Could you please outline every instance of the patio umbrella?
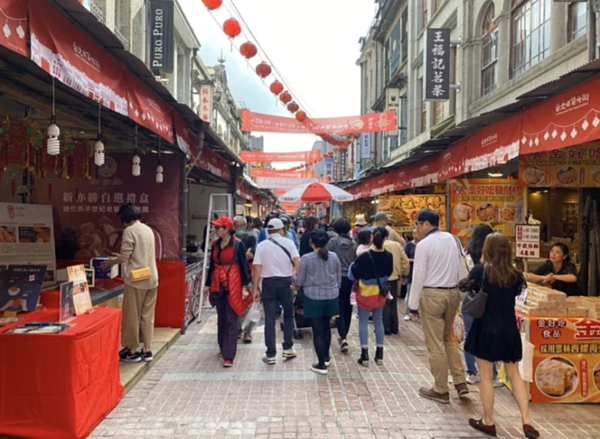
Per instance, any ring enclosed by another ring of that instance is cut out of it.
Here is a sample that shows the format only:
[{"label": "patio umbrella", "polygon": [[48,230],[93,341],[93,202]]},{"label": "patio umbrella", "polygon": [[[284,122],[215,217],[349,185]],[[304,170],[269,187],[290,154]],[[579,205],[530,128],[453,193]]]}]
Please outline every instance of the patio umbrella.
[{"label": "patio umbrella", "polygon": [[353,195],[333,185],[317,182],[312,182],[314,183],[305,184],[293,189],[292,189],[278,199],[282,202],[295,202],[314,203],[330,201],[353,201]]}]

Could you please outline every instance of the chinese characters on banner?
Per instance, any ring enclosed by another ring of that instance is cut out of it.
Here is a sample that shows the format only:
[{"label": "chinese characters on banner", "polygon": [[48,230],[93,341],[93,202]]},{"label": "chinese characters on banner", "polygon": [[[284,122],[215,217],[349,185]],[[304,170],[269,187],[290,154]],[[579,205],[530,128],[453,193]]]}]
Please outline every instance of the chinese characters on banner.
[{"label": "chinese characters on banner", "polygon": [[516,258],[540,258],[540,225],[516,225]]},{"label": "chinese characters on banner", "polygon": [[315,151],[286,153],[270,153],[247,151],[241,151],[241,159],[246,163],[261,163],[284,162],[297,162],[316,161],[321,159],[321,150],[313,150]]},{"label": "chinese characters on banner", "polygon": [[259,168],[253,167],[250,171],[250,177],[264,177],[287,178],[315,178],[315,170],[299,171],[285,171],[273,169]]},{"label": "chinese characters on banner", "polygon": [[211,84],[202,84],[200,88],[200,97],[201,101],[200,110],[200,118],[204,121],[210,125],[212,122],[212,116],[213,112],[212,110],[213,92],[213,88]]},{"label": "chinese characters on banner", "polygon": [[447,101],[450,97],[450,29],[431,29],[427,28],[426,32],[424,56],[425,74],[423,81],[423,100],[428,101]]},{"label": "chinese characters on banner", "polygon": [[600,403],[600,321],[588,318],[530,318],[529,320],[530,332],[530,341],[535,347],[533,360],[534,382],[531,387],[531,402],[558,403]]}]

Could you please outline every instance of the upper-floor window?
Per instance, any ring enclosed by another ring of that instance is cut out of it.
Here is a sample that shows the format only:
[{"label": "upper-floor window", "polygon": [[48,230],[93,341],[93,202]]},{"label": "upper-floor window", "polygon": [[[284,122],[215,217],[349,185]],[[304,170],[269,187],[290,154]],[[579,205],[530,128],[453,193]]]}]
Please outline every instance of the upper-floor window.
[{"label": "upper-floor window", "polygon": [[436,14],[435,13],[440,7],[444,0],[433,0],[433,3],[432,14]]},{"label": "upper-floor window", "polygon": [[497,73],[498,45],[498,31],[497,26],[494,22],[494,4],[490,4],[485,13],[482,25],[482,96],[486,95],[496,88]]},{"label": "upper-floor window", "polygon": [[550,24],[552,0],[525,0],[516,2],[516,6],[512,13],[512,25],[513,29],[512,48],[512,76],[515,77],[521,74],[547,57],[550,51],[550,36],[551,28]]},{"label": "upper-floor window", "polygon": [[587,2],[572,2],[568,8],[568,35],[569,41],[572,41],[587,33]]},{"label": "upper-floor window", "polygon": [[429,0],[422,0],[422,28],[425,28],[429,20],[428,19],[428,4]]},{"label": "upper-floor window", "polygon": [[402,13],[401,18],[401,33],[400,37],[401,45],[401,58],[402,62],[407,61],[408,55],[408,7],[406,7]]}]

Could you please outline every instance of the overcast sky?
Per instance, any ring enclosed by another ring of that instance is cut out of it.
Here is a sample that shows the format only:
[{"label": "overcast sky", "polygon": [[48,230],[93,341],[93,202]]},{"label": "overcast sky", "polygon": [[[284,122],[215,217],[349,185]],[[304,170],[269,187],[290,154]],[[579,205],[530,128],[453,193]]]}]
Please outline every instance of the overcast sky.
[{"label": "overcast sky", "polygon": [[[356,64],[359,53],[358,39],[365,35],[374,16],[374,1],[369,0],[232,0],[262,48],[283,76],[276,78],[290,85],[295,100],[300,95],[301,106],[312,117],[334,117],[360,114],[360,70]],[[179,0],[201,43],[200,55],[205,65],[215,65],[222,49],[225,58],[229,84],[235,99],[254,112],[291,116],[268,90],[268,86],[275,78],[271,74],[263,84],[254,71],[259,57],[253,58],[251,68],[235,47],[231,53],[231,45],[221,28],[222,23],[234,13],[231,0],[225,0],[223,6],[213,14],[220,24],[217,24],[200,0]],[[289,152],[310,150],[317,137],[310,135],[276,134],[264,134],[266,152]],[[243,34],[234,40],[237,47],[252,37],[242,24]],[[288,168],[294,164],[283,164],[276,167]]]}]

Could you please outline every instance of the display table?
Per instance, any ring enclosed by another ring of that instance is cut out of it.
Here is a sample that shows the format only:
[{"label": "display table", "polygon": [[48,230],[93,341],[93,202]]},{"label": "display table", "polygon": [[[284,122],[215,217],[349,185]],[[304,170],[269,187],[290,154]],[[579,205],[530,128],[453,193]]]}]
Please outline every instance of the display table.
[{"label": "display table", "polygon": [[121,310],[108,308],[96,308],[93,314],[78,316],[70,322],[71,328],[59,334],[10,334],[5,331],[29,321],[58,321],[58,310],[45,310],[24,314],[25,319],[15,324],[0,327],[0,435],[41,439],[77,439],[87,437],[121,400],[124,388],[120,382],[118,351],[120,347]]},{"label": "display table", "polygon": [[[123,280],[119,278],[114,279],[100,280],[96,280],[96,284],[94,287],[90,287],[90,293],[92,304],[94,307],[105,303],[114,298],[123,294],[124,290],[124,284]],[[43,306],[47,308],[58,309],[60,305],[60,291],[55,289],[51,289],[42,291],[40,301]]]}]

